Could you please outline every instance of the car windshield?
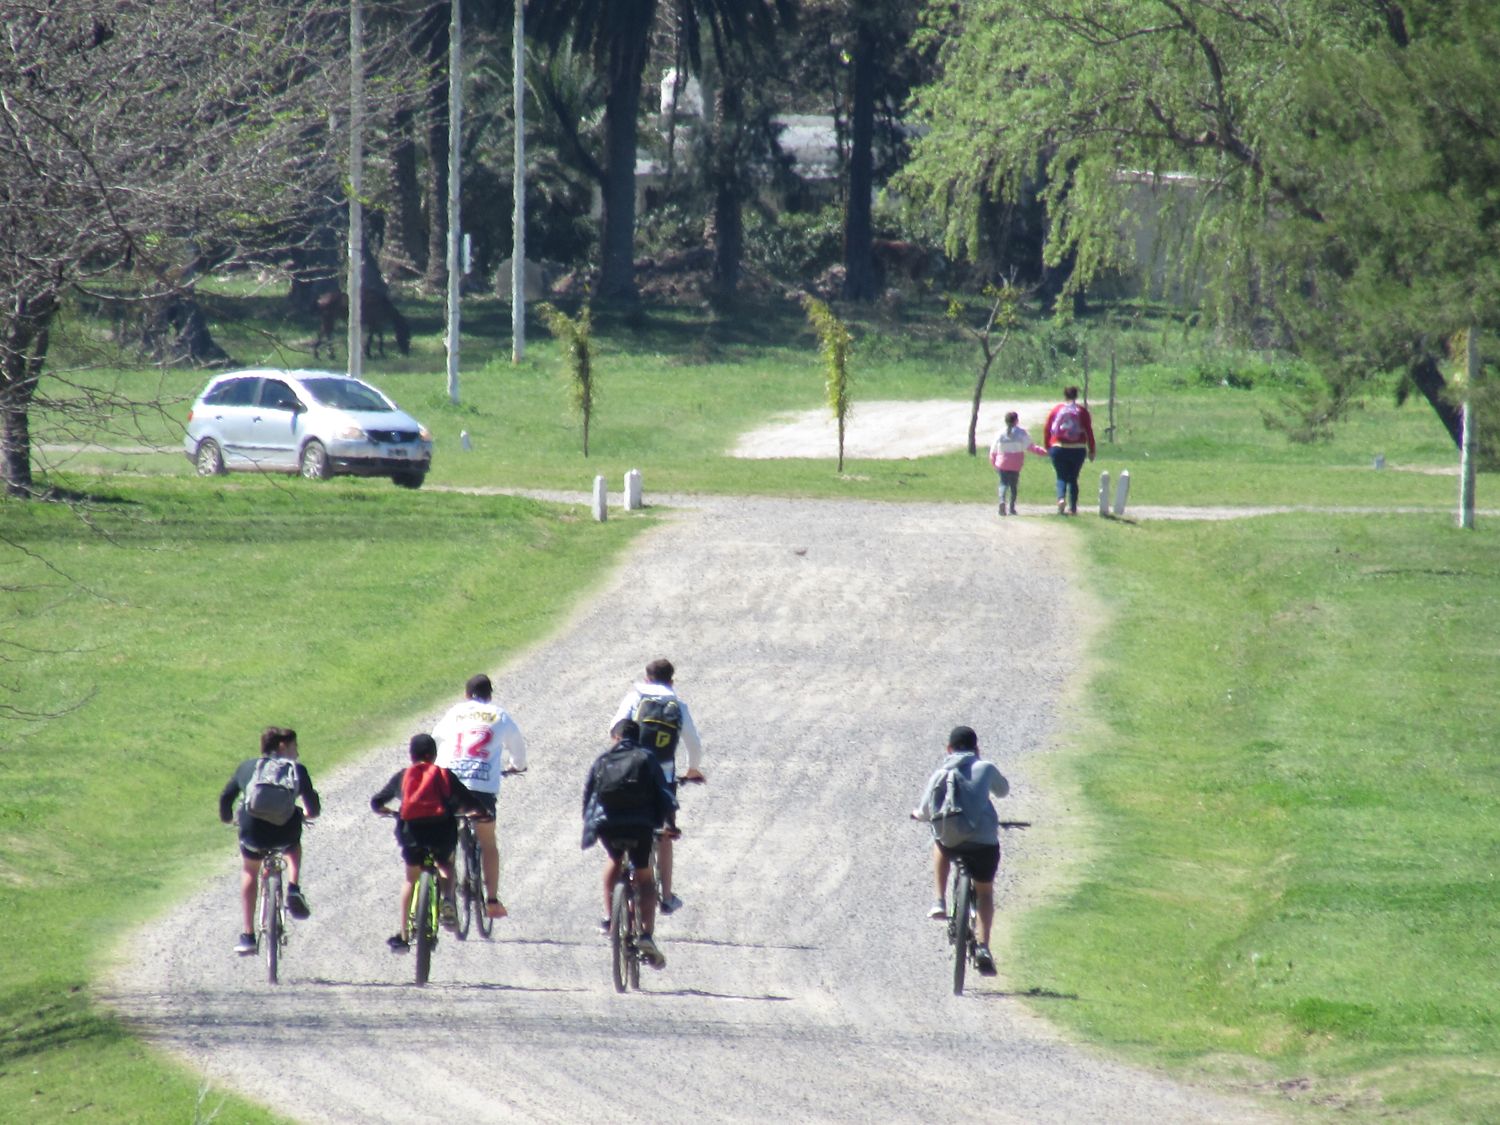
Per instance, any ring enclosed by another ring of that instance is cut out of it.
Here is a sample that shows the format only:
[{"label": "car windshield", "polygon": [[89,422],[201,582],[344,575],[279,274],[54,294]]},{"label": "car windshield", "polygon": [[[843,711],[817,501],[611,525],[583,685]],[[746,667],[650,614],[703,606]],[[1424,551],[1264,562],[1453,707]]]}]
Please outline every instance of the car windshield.
[{"label": "car windshield", "polygon": [[372,387],[351,379],[341,378],[312,378],[302,380],[302,384],[308,392],[319,404],[345,410],[368,412],[391,412],[396,408]]}]

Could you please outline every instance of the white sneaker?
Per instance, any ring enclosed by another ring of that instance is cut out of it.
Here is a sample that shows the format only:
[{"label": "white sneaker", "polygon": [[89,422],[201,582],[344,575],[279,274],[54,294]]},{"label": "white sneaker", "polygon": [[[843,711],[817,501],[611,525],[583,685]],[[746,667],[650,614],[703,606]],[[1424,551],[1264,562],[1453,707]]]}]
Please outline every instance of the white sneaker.
[{"label": "white sneaker", "polygon": [[936,920],[946,919],[948,915],[948,910],[943,899],[935,899],[928,912],[928,918]]}]

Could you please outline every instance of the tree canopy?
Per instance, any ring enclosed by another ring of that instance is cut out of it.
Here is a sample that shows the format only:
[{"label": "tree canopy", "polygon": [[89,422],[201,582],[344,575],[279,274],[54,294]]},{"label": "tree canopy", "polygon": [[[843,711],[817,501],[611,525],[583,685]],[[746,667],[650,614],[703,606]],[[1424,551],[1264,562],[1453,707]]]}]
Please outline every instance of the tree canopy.
[{"label": "tree canopy", "polygon": [[1134,173],[1192,186],[1174,193],[1191,235],[1179,263],[1204,279],[1225,322],[1247,327],[1257,316],[1284,341],[1321,361],[1327,392],[1307,410],[1312,427],[1332,419],[1373,373],[1396,370],[1426,397],[1457,441],[1457,416],[1444,372],[1447,343],[1472,324],[1493,332],[1500,318],[1496,297],[1500,250],[1500,24],[1487,0],[1281,0],[1271,3],[1230,0],[966,0],[931,5],[924,34],[939,43],[942,73],[914,97],[915,112],[927,129],[902,184],[916,205],[943,215],[950,252],[974,248],[985,200],[1015,197],[1044,180],[1051,262],[1073,255],[1076,288],[1131,263],[1134,215],[1126,205]]}]

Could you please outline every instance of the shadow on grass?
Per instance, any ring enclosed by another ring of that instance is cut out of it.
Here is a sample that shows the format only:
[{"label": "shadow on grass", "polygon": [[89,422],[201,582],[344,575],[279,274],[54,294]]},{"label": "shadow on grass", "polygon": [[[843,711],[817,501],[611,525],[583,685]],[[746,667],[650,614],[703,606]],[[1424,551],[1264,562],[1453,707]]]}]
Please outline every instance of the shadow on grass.
[{"label": "shadow on grass", "polygon": [[20,1059],[53,1050],[115,1043],[128,1039],[128,1034],[115,1017],[96,1008],[81,984],[53,985],[8,990],[0,998],[0,1073]]}]

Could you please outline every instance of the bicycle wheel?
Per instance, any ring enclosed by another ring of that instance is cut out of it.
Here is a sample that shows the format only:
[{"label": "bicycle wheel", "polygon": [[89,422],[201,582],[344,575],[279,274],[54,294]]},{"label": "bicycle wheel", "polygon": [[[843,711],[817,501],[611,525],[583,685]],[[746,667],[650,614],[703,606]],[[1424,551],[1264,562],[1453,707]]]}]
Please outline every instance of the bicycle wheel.
[{"label": "bicycle wheel", "polygon": [[494,920],[488,915],[487,897],[482,865],[482,852],[477,836],[471,836],[466,854],[466,863],[471,865],[472,876],[472,890],[480,933],[484,938],[489,938],[493,932]]},{"label": "bicycle wheel", "polygon": [[962,995],[972,938],[972,880],[965,874],[958,878],[953,908],[954,912],[954,938],[953,953],[954,957],[953,990],[955,995]]},{"label": "bicycle wheel", "polygon": [[278,983],[281,939],[281,921],[280,902],[282,894],[282,883],[280,871],[273,871],[261,879],[261,940],[266,959],[268,982],[272,984]]},{"label": "bicycle wheel", "polygon": [[415,980],[418,985],[425,985],[429,979],[432,951],[436,942],[437,892],[435,877],[431,870],[424,868],[421,873],[415,894],[415,907],[412,919],[416,950]]},{"label": "bicycle wheel", "polygon": [[469,838],[467,833],[461,831],[459,849],[461,864],[456,890],[457,924],[454,931],[457,940],[466,940],[475,911],[484,914],[482,895],[476,899],[472,878],[473,859],[469,846]]},{"label": "bicycle wheel", "polygon": [[610,928],[611,958],[612,973],[615,990],[620,993],[626,992],[629,975],[629,939],[625,884],[625,875],[613,888],[611,899]]}]

